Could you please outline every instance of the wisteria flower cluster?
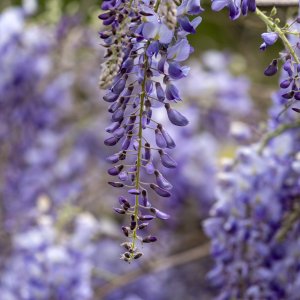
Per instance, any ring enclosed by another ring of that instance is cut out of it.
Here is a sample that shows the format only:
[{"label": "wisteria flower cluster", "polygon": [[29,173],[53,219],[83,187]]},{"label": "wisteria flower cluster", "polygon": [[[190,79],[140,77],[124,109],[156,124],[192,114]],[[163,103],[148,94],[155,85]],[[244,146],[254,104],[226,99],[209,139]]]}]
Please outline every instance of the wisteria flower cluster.
[{"label": "wisteria flower cluster", "polygon": [[[153,206],[154,195],[162,197],[170,197],[170,190],[172,186],[153,163],[154,153],[158,153],[162,165],[167,168],[175,168],[177,164],[165,150],[175,148],[175,142],[169,134],[161,124],[152,119],[152,110],[156,108],[164,109],[171,123],[177,126],[187,126],[188,120],[171,105],[182,100],[174,82],[188,75],[188,68],[180,64],[189,57],[192,50],[186,36],[194,31],[201,21],[200,16],[190,21],[189,16],[198,15],[202,10],[199,1],[183,1],[178,7],[175,1],[173,5],[173,11],[171,15],[163,13],[168,12],[168,7],[162,8],[169,2],[153,1],[103,1],[102,9],[107,11],[99,16],[106,28],[99,34],[108,49],[100,80],[100,87],[110,89],[103,99],[111,104],[108,110],[112,115],[111,119],[113,123],[105,130],[113,135],[105,140],[105,145],[114,146],[120,142],[121,150],[108,158],[110,162],[117,165],[109,169],[108,173],[113,176],[118,176],[119,180],[109,182],[113,187],[120,188],[126,187],[129,195],[120,196],[119,200],[121,207],[115,209],[116,213],[129,215],[131,219],[130,225],[122,227],[124,235],[133,239],[123,244],[127,251],[121,257],[126,261],[139,258],[142,254],[137,248],[136,241],[140,240],[144,244],[154,242],[158,239],[153,235],[141,236],[139,232],[147,226],[153,218],[168,219],[168,215]],[[146,129],[152,130],[155,136],[156,145],[151,145],[143,134]],[[142,182],[143,174],[154,175],[155,182]],[[177,20],[174,16],[177,9]]]}]

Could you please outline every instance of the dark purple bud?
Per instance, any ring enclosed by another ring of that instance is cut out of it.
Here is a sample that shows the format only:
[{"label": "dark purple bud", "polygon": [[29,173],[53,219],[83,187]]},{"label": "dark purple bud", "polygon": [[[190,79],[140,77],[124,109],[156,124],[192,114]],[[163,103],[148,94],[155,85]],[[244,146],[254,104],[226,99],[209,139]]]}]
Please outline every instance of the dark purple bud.
[{"label": "dark purple bud", "polygon": [[124,209],[117,208],[113,208],[115,209],[113,210],[119,214],[125,214],[126,213]]},{"label": "dark purple bud", "polygon": [[176,110],[171,108],[169,103],[167,103],[166,102],[165,107],[167,111],[168,117],[171,123],[178,126],[185,126],[189,123],[187,119],[181,113]]},{"label": "dark purple bud", "polygon": [[107,26],[112,24],[115,20],[115,16],[113,16],[105,20],[103,20],[103,25]]},{"label": "dark purple bud", "polygon": [[158,63],[158,71],[163,74],[164,74],[164,69],[166,61],[166,57],[162,57]]},{"label": "dark purple bud", "polygon": [[114,93],[110,91],[110,92],[107,93],[103,98],[104,101],[108,102],[112,103],[110,102],[114,102],[118,99],[119,95],[118,94],[114,94]]},{"label": "dark purple bud", "polygon": [[122,151],[119,155],[119,160],[125,160],[126,158],[126,151]]},{"label": "dark purple bud", "polygon": [[143,254],[140,252],[139,252],[134,255],[134,259],[136,259],[140,258]]},{"label": "dark purple bud", "polygon": [[142,221],[149,221],[154,219],[156,217],[152,215],[141,215],[140,217],[139,215],[139,220]]},{"label": "dark purple bud", "polygon": [[156,89],[156,93],[158,101],[163,102],[165,98],[165,93],[160,83],[158,82],[156,82],[155,85]]},{"label": "dark purple bud", "polygon": [[295,100],[299,101],[300,99],[300,92],[295,92],[294,97]]},{"label": "dark purple bud", "polygon": [[298,113],[300,113],[300,109],[298,108],[293,108],[291,109]]},{"label": "dark purple bud", "polygon": [[154,184],[150,184],[150,188],[154,190],[159,196],[164,197],[169,197],[171,196],[170,192],[169,192],[166,190],[165,190]]},{"label": "dark purple bud", "polygon": [[265,69],[264,74],[267,76],[272,76],[276,74],[278,70],[277,64],[277,60],[275,58],[270,65]]},{"label": "dark purple bud", "polygon": [[116,166],[109,169],[108,170],[108,174],[112,176],[116,176],[121,172],[124,167],[123,165],[119,165],[121,166]]},{"label": "dark purple bud", "polygon": [[134,230],[136,227],[137,223],[134,221],[132,221],[130,227],[131,230]]},{"label": "dark purple bud", "polygon": [[155,173],[157,185],[161,188],[164,189],[168,190],[172,189],[172,187],[171,183],[166,180],[158,170],[155,170],[154,175]]},{"label": "dark purple bud", "polygon": [[286,99],[290,99],[293,98],[294,94],[294,91],[291,91],[282,95],[282,98]]},{"label": "dark purple bud", "polygon": [[150,224],[148,223],[141,223],[138,227],[139,230],[141,230],[145,228]]},{"label": "dark purple bud", "polygon": [[151,152],[150,145],[149,143],[145,143],[145,152],[144,159],[148,161],[151,159]]},{"label": "dark purple bud", "polygon": [[119,140],[119,139],[115,137],[111,137],[107,139],[104,141],[104,144],[107,146],[113,146],[117,144]]},{"label": "dark purple bud", "polygon": [[142,197],[143,205],[146,207],[148,207],[149,203],[148,200],[147,191],[146,190],[142,190]]},{"label": "dark purple bud", "polygon": [[126,198],[122,196],[120,196],[118,200],[120,201],[118,202],[122,205],[125,205],[129,207],[130,207],[130,204]]},{"label": "dark purple bud", "polygon": [[289,79],[284,80],[280,83],[280,87],[284,89],[289,87],[292,81],[292,78],[287,78]]},{"label": "dark purple bud", "polygon": [[119,188],[123,187],[125,185],[123,183],[117,182],[109,182],[107,183],[114,187]]},{"label": "dark purple bud", "polygon": [[162,164],[164,166],[167,168],[176,168],[177,166],[176,160],[175,162],[166,152],[165,152],[161,150],[157,151],[159,152]]},{"label": "dark purple bud", "polygon": [[166,220],[170,218],[170,215],[167,214],[155,208],[151,208],[150,211],[156,215],[156,217],[161,219]]},{"label": "dark purple bud", "polygon": [[145,243],[150,243],[158,241],[157,240],[157,238],[153,236],[146,236],[148,237],[143,238],[142,242]]},{"label": "dark purple bud", "polygon": [[125,236],[128,237],[129,235],[129,228],[124,226],[122,226],[122,230]]},{"label": "dark purple bud", "polygon": [[137,189],[131,189],[127,191],[129,192],[127,193],[134,195],[140,195],[141,192]]}]

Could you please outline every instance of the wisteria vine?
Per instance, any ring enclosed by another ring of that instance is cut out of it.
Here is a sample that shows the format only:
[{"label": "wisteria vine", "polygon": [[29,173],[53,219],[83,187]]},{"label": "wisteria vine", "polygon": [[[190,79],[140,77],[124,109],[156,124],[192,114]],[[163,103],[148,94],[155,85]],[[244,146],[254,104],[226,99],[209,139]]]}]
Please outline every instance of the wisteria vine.
[{"label": "wisteria vine", "polygon": [[[157,204],[152,201],[155,196],[170,197],[172,185],[162,174],[160,166],[173,169],[177,164],[168,153],[168,149],[176,148],[175,141],[161,124],[153,119],[154,111],[164,109],[171,123],[177,126],[185,126],[190,122],[181,113],[173,108],[173,104],[182,100],[178,90],[176,81],[188,75],[189,68],[181,64],[194,51],[187,39],[188,34],[194,33],[202,20],[198,15],[203,12],[200,2],[195,0],[173,1],[125,1],[109,0],[102,3],[103,12],[99,17],[103,22],[104,28],[99,34],[107,51],[100,78],[100,87],[108,90],[103,99],[110,104],[108,110],[111,114],[112,124],[105,130],[112,135],[103,142],[110,147],[121,143],[121,150],[107,158],[109,162],[116,165],[108,169],[109,175],[118,176],[119,181],[109,181],[110,185],[116,188],[126,188],[129,196],[120,195],[119,200],[121,207],[115,208],[116,213],[130,216],[130,226],[121,226],[125,236],[131,239],[122,244],[127,251],[120,258],[129,262],[142,256],[137,244],[138,239],[142,244],[155,242],[157,238],[152,235],[141,235],[140,231],[148,227],[150,221],[156,218],[168,219],[169,215],[157,208]],[[300,63],[297,51],[299,44],[299,32],[295,24],[299,24],[299,17],[281,28],[274,8],[269,16],[256,7],[255,0],[228,1],[224,0],[212,0],[212,9],[218,11],[228,7],[230,20],[235,20],[249,12],[255,13],[267,26],[267,32],[262,34],[263,42],[259,49],[264,51],[280,38],[285,48],[278,58],[274,59],[264,72],[267,77],[277,73],[279,61],[287,74],[280,82],[280,88],[284,90],[281,96],[281,105],[287,108],[292,106],[293,112],[300,112],[296,102],[300,99],[299,81]],[[148,129],[154,132],[155,146],[145,133]],[[293,45],[286,35],[294,35],[298,39]],[[273,121],[279,118],[280,112]],[[160,160],[156,159],[157,153]]]},{"label": "wisteria vine", "polygon": [[[184,1],[179,5],[174,1],[104,1],[101,8],[107,11],[99,16],[106,28],[99,34],[108,49],[100,80],[100,87],[110,89],[103,99],[111,104],[108,110],[112,115],[111,119],[113,123],[105,130],[113,135],[105,140],[106,145],[113,146],[122,141],[121,151],[109,157],[108,161],[114,164],[126,160],[126,164],[120,164],[109,169],[108,173],[113,176],[118,176],[120,181],[112,181],[108,183],[114,187],[119,188],[127,187],[129,195],[134,195],[134,200],[120,195],[119,201],[122,208],[115,208],[116,213],[129,215],[131,219],[130,225],[121,227],[126,237],[131,237],[133,241],[122,244],[127,250],[121,257],[126,261],[139,258],[142,254],[137,248],[136,242],[149,243],[155,242],[157,238],[151,235],[140,236],[139,231],[147,227],[150,221],[155,218],[168,219],[169,215],[154,207],[150,198],[154,198],[154,194],[161,197],[170,197],[170,190],[172,186],[159,170],[159,165],[154,163],[154,152],[159,153],[161,165],[167,168],[176,168],[176,163],[165,149],[172,149],[176,146],[174,141],[162,125],[152,118],[152,109],[165,109],[170,122],[177,126],[186,126],[189,122],[181,113],[170,106],[182,100],[174,82],[188,75],[188,67],[181,65],[189,56],[192,51],[187,39],[187,35],[194,32],[201,21],[199,16],[190,21],[189,16],[198,15],[202,10],[199,1]],[[152,145],[143,134],[147,128],[154,132],[156,145]],[[155,182],[144,182],[145,174],[154,175]]]}]

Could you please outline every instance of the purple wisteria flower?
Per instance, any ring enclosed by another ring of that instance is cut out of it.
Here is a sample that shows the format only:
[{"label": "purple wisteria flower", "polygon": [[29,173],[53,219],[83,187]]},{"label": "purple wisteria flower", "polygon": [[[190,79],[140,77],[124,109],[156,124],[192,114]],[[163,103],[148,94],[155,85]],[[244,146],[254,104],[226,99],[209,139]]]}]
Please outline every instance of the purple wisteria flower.
[{"label": "purple wisteria flower", "polygon": [[[169,168],[175,168],[175,163],[165,149],[173,149],[176,145],[173,139],[161,124],[153,120],[152,114],[155,108],[164,109],[171,123],[177,126],[186,126],[189,122],[181,113],[172,107],[173,103],[181,101],[181,97],[175,81],[186,76],[188,72],[188,68],[180,64],[189,57],[192,49],[186,38],[187,34],[194,32],[201,19],[197,18],[190,20],[188,15],[194,15],[201,12],[200,1],[183,1],[177,8],[179,27],[171,26],[165,15],[159,14],[166,10],[158,8],[167,2],[153,1],[131,1],[127,3],[120,1],[104,1],[101,8],[106,11],[99,17],[107,27],[99,34],[107,48],[107,60],[103,66],[99,86],[110,89],[103,99],[111,104],[108,110],[112,115],[112,124],[105,130],[112,135],[103,142],[110,147],[120,143],[120,151],[108,158],[111,163],[120,163],[107,171],[110,175],[118,177],[119,181],[112,181],[108,183],[117,188],[127,187],[129,193],[120,197],[121,208],[115,208],[116,213],[129,215],[131,219],[130,225],[122,227],[123,234],[133,240],[124,244],[127,251],[122,257],[126,262],[141,256],[137,248],[137,239],[144,243],[151,243],[156,241],[156,237],[150,236],[143,237],[139,234],[141,222],[155,218],[167,219],[169,216],[153,206],[153,199],[154,195],[166,198],[171,196],[170,190],[172,186],[158,169],[160,164]],[[153,130],[156,138],[156,145],[148,142],[143,134],[146,129]],[[152,160],[155,156],[160,157],[161,163],[155,165]],[[145,182],[141,179],[147,174],[152,176],[149,182]]]},{"label": "purple wisteria flower", "polygon": [[232,20],[236,20],[240,15],[242,12],[242,15],[247,15],[248,10],[249,11],[254,12],[256,9],[256,1],[254,0],[212,0],[212,9],[215,11],[219,11],[226,7],[229,9],[229,13],[230,17]]}]

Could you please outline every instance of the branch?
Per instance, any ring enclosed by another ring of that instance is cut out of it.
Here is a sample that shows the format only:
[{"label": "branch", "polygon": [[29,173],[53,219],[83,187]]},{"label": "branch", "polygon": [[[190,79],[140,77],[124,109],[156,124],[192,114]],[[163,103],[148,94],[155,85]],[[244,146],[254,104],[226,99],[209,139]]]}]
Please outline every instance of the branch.
[{"label": "branch", "polygon": [[257,0],[256,2],[257,6],[298,6],[299,4],[299,0]]},{"label": "branch", "polygon": [[145,274],[150,273],[154,273],[158,272],[194,261],[205,257],[209,255],[209,250],[210,246],[208,243],[203,245],[190,249],[181,253],[172,255],[172,256],[154,261],[150,261],[143,265],[143,267],[116,277],[106,284],[102,286],[97,289],[95,294],[102,299],[106,295],[113,291],[126,285],[134,281],[139,277]]}]

